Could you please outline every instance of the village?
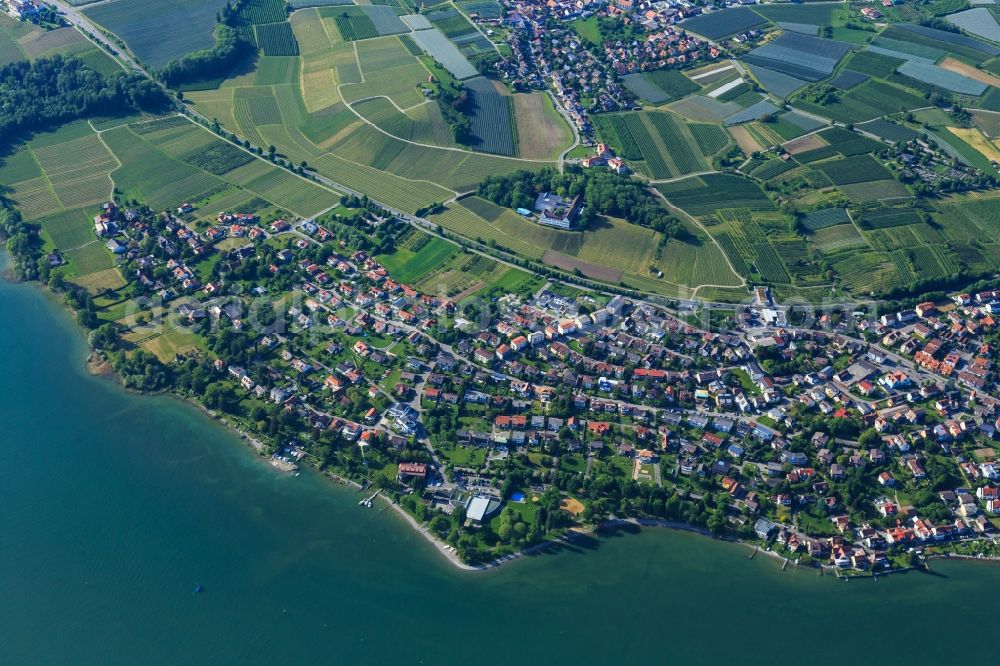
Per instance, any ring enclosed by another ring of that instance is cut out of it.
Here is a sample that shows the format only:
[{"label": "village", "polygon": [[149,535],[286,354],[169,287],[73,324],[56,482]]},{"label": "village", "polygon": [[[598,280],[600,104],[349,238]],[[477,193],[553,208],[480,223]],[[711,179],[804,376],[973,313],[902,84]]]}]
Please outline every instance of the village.
[{"label": "village", "polygon": [[[305,461],[374,483],[419,520],[445,516],[440,535],[468,561],[480,561],[557,536],[573,525],[629,516],[673,520],[760,543],[791,559],[855,571],[886,570],[905,565],[912,550],[943,546],[959,552],[995,553],[1000,512],[1000,470],[995,445],[1000,424],[993,363],[1000,290],[988,288],[869,318],[838,313],[807,321],[779,305],[765,286],[752,290],[749,308],[711,316],[712,326],[650,303],[550,282],[527,297],[512,294],[470,306],[402,284],[368,251],[352,246],[359,228],[384,241],[411,231],[375,207],[313,220],[263,220],[252,214],[219,212],[214,225],[194,225],[191,206],[158,214],[108,202],[94,219],[94,228],[154,305],[143,307],[149,323],[171,319],[206,339],[206,349],[174,364],[198,363],[211,368],[214,408],[241,416],[248,429],[263,427],[281,440],[270,452],[277,466],[291,468]],[[261,314],[261,301],[278,310],[275,321]]]},{"label": "village", "polygon": [[[591,112],[625,110],[636,104],[634,94],[621,84],[621,77],[634,73],[668,67],[678,67],[720,56],[720,50],[676,26],[677,22],[701,12],[695,3],[684,1],[644,3],[642,8],[631,0],[618,0],[612,3],[563,0],[543,2],[515,2],[508,5],[510,12],[500,23],[510,28],[509,41],[513,57],[497,64],[499,76],[516,88],[529,89],[550,88],[581,133],[589,137],[593,131],[588,117]],[[620,22],[625,31],[605,37],[598,22],[596,42],[581,36],[578,23],[586,20]]]}]

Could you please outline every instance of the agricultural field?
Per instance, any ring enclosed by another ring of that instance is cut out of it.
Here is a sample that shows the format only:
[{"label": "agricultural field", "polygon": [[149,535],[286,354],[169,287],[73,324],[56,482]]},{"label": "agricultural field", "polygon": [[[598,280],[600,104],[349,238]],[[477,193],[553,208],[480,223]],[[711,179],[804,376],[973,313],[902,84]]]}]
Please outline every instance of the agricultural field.
[{"label": "agricultural field", "polygon": [[249,153],[235,146],[231,143],[222,141],[216,141],[196,151],[184,158],[187,163],[216,175],[222,175],[232,170],[249,163],[254,159]]},{"label": "agricultural field", "polygon": [[681,23],[684,29],[712,40],[716,40],[765,25],[768,21],[758,14],[747,8],[742,7],[703,14],[686,20]]},{"label": "agricultural field", "polygon": [[741,176],[720,173],[689,178],[670,183],[657,184],[656,188],[675,206],[694,216],[710,215],[719,205],[719,201],[724,201],[731,208],[744,208],[750,210],[772,211],[776,209],[775,204],[756,183],[749,179]]},{"label": "agricultural field", "polygon": [[666,179],[693,172],[711,170],[713,157],[730,143],[730,138],[724,129],[716,125],[687,123],[679,116],[668,112],[645,111],[595,115],[593,120],[599,134],[603,140],[617,150],[621,156],[631,161],[637,171],[655,180]]},{"label": "agricultural field", "polygon": [[473,147],[480,151],[503,156],[514,156],[516,152],[511,96],[500,94],[491,82],[483,77],[475,77],[465,82],[465,88],[470,94],[472,109],[470,114],[472,142]]},{"label": "agricultural field", "polygon": [[390,6],[375,5],[363,6],[362,9],[371,21],[379,35],[384,36],[404,33],[410,31],[409,27],[401,21],[396,12]]},{"label": "agricultural field", "polygon": [[715,206],[701,208],[691,203],[697,195],[713,189],[704,185],[685,191],[673,184],[668,199],[677,206],[679,201],[688,204],[684,209],[699,215],[702,223],[714,241],[722,250],[736,273],[753,281],[766,281],[773,284],[784,284],[797,289],[815,287],[828,281],[821,266],[812,255],[808,244],[798,233],[788,217],[774,208],[754,199],[751,188],[756,187],[751,181],[730,175],[726,181],[719,181],[720,188],[725,187],[735,194],[742,188],[744,197],[720,195]]},{"label": "agricultural field", "polygon": [[256,43],[265,56],[299,56],[299,48],[290,24],[286,21],[281,23],[271,23],[253,26],[256,36]]},{"label": "agricultural field", "polygon": [[30,23],[17,22],[4,13],[0,11],[0,66],[19,60],[33,60],[58,54],[77,57],[97,72],[107,76],[121,70],[120,65],[100,48],[91,42],[75,28],[67,27],[46,31]]},{"label": "agricultural field", "polygon": [[134,54],[144,63],[154,68],[160,68],[168,62],[191,52],[212,47],[214,43],[212,32],[215,26],[215,16],[226,4],[224,0],[163,0],[153,3],[143,0],[114,0],[82,10],[87,17],[122,38]]},{"label": "agricultural field", "polygon": [[679,71],[674,69],[665,69],[627,75],[622,79],[622,83],[637,97],[651,104],[657,105],[676,100],[696,91],[700,90],[701,86],[694,82]]},{"label": "agricultural field", "polygon": [[529,159],[550,160],[558,157],[561,152],[573,143],[573,131],[556,109],[550,96],[545,93],[519,93],[511,96],[516,127],[517,151],[520,158]]},{"label": "agricultural field", "polygon": [[[430,219],[452,231],[485,242],[492,242],[536,260],[540,259],[568,270],[578,268],[584,274],[599,279],[613,281],[621,280],[638,288],[668,294],[677,294],[679,286],[692,289],[702,284],[739,285],[740,281],[731,271],[716,246],[694,226],[688,227],[688,235],[682,240],[671,240],[661,248],[657,232],[608,217],[591,229],[580,232],[562,231],[544,227],[477,197],[469,197]],[[652,267],[664,273],[662,278],[650,273]]]},{"label": "agricultural field", "polygon": [[503,13],[503,9],[499,3],[494,0],[460,0],[457,4],[462,10],[471,15],[475,14],[484,19],[494,19],[502,17]]},{"label": "agricultural field", "polygon": [[443,66],[456,78],[460,80],[470,78],[478,75],[478,70],[471,64],[463,53],[442,33],[436,29],[414,31],[410,36],[422,50]]},{"label": "agricultural field", "polygon": [[852,47],[851,44],[829,40],[793,32],[786,32],[777,38],[753,50],[742,59],[747,63],[779,72],[788,76],[805,81],[817,81],[825,78],[832,74],[838,63]]},{"label": "agricultural field", "polygon": [[341,8],[337,7],[329,16],[333,16],[337,31],[342,39],[346,41],[364,40],[379,36],[379,32],[370,18],[360,8],[354,7]]},{"label": "agricultural field", "polygon": [[808,88],[791,101],[792,105],[820,116],[844,123],[857,123],[874,119],[890,114],[924,107],[928,103],[921,95],[896,85],[875,79],[871,79],[847,91],[841,93],[833,100],[823,104],[812,102],[802,96],[808,94]]}]

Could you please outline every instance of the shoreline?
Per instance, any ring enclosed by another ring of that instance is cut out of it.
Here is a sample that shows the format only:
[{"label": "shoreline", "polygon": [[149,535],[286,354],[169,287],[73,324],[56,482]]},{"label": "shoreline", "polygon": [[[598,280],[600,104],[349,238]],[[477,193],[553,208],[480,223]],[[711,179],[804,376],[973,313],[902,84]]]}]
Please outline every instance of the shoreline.
[{"label": "shoreline", "polygon": [[[768,549],[732,536],[716,535],[704,528],[681,522],[650,518],[611,518],[596,525],[571,527],[566,533],[556,538],[540,542],[482,564],[467,564],[442,540],[386,495],[379,493],[379,498],[405,520],[414,531],[423,536],[448,562],[461,571],[474,572],[496,569],[510,562],[555,546],[570,543],[577,538],[590,535],[600,536],[602,530],[626,525],[640,528],[656,527],[692,533],[718,541],[737,544],[799,567],[795,561]],[[132,394],[151,397],[166,396],[197,407],[203,414],[242,440],[262,459],[267,460],[265,443],[234,425],[227,417],[209,409],[195,398],[182,395],[170,389],[158,391],[142,391],[125,387],[119,375],[102,354],[90,348],[83,329],[74,322],[67,322],[78,334],[84,346],[83,365],[88,375],[96,378],[113,380],[118,388]],[[949,559],[1000,565],[1000,556],[977,556],[952,553],[940,553],[926,557],[927,561]],[[56,293],[43,284],[38,293],[55,307],[73,314],[69,305],[56,299]],[[361,490],[362,486],[333,472],[316,470],[334,482]],[[841,574],[831,565],[810,566],[823,574],[830,572],[841,578],[852,578]],[[25,284],[11,275],[9,269],[4,269],[0,278],[10,283]],[[910,571],[912,566],[875,573],[879,576]],[[281,472],[290,472],[274,467]]]}]

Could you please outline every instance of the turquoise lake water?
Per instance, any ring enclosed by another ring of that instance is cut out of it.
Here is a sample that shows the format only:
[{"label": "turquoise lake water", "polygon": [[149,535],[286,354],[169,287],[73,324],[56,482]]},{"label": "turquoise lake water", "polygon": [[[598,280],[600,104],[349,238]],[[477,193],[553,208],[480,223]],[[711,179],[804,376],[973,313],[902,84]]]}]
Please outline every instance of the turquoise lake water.
[{"label": "turquoise lake water", "polygon": [[747,549],[687,534],[661,530],[613,535],[569,549],[530,557],[486,574],[458,572],[394,514],[358,508],[356,494],[307,472],[296,478],[277,473],[230,433],[192,407],[170,398],[128,395],[111,380],[91,377],[84,371],[85,344],[68,316],[36,287],[0,282],[0,345],[7,358],[0,383],[0,664],[636,664],[701,664],[734,659],[738,664],[859,663],[947,664],[992,658],[989,606],[1000,591],[1000,567],[957,562],[935,563],[935,575],[909,574],[846,584],[801,569],[782,572],[771,558],[747,559]]}]

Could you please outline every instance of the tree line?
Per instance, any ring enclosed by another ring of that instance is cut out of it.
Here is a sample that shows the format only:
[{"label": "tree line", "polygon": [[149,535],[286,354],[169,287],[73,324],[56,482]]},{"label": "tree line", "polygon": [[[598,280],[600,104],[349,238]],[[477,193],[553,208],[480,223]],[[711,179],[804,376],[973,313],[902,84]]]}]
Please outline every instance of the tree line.
[{"label": "tree line", "polygon": [[252,50],[252,46],[242,39],[235,28],[220,22],[213,31],[215,42],[213,48],[196,51],[170,61],[160,69],[157,75],[167,85],[175,86],[186,82],[224,77]]}]

